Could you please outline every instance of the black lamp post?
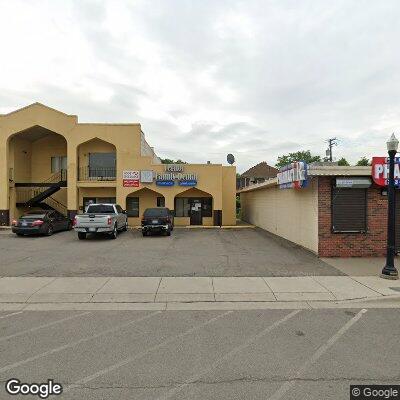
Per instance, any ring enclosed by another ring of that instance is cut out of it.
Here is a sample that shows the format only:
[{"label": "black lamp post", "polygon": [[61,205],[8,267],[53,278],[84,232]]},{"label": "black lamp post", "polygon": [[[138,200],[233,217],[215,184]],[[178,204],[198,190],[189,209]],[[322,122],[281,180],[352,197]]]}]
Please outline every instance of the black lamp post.
[{"label": "black lamp post", "polygon": [[399,142],[393,133],[388,142],[387,141],[387,146],[389,157],[389,167],[388,192],[388,212],[387,235],[387,245],[386,264],[382,270],[381,277],[387,279],[399,279],[398,272],[394,265],[395,247],[395,193],[394,170],[394,160],[398,148]]}]

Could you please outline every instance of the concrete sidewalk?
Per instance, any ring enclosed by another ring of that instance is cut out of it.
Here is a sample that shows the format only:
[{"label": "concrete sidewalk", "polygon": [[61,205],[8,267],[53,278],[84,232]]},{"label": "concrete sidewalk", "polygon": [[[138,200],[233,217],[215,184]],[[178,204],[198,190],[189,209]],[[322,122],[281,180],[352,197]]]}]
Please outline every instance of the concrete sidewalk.
[{"label": "concrete sidewalk", "polygon": [[400,308],[400,281],[389,281],[373,276],[312,276],[305,277],[120,277],[4,277],[0,278],[0,309],[58,309],[67,307],[88,309],[88,304],[99,306],[105,304],[112,309],[129,305],[146,309],[193,309],[194,304],[202,309],[219,307],[246,308],[285,308],[308,307],[312,304],[338,304],[345,301],[366,301],[388,299],[395,301],[399,300],[398,304]]}]

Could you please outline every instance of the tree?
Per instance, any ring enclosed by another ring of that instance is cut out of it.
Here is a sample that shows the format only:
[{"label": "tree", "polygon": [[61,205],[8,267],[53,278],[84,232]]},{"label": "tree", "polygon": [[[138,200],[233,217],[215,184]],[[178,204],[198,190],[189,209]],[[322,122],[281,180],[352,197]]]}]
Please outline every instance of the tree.
[{"label": "tree", "polygon": [[338,165],[341,166],[348,166],[350,165],[347,160],[343,157],[338,161]]},{"label": "tree", "polygon": [[183,161],[180,159],[179,159],[175,161],[172,159],[164,158],[166,159],[161,159],[162,164],[187,164],[187,162]]},{"label": "tree", "polygon": [[301,151],[289,153],[288,155],[284,155],[280,156],[277,159],[277,163],[274,165],[278,168],[280,168],[286,165],[295,161],[304,161],[307,163],[317,162],[321,161],[321,157],[317,155],[312,155],[309,149],[306,151]]},{"label": "tree", "polygon": [[364,156],[364,157],[361,158],[356,164],[356,166],[369,166],[371,165],[368,158]]}]

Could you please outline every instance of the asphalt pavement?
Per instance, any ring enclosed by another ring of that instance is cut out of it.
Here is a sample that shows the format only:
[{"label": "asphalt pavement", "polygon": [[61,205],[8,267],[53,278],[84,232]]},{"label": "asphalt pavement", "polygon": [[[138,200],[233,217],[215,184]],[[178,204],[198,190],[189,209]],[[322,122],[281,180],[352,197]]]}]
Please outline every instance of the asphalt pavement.
[{"label": "asphalt pavement", "polygon": [[5,392],[4,382],[13,377],[27,383],[44,382],[51,378],[63,386],[63,394],[53,399],[202,399],[258,399],[262,400],[297,399],[349,399],[349,384],[400,384],[398,365],[400,350],[398,345],[400,328],[400,311],[396,309],[288,310],[218,311],[112,311],[0,312],[0,399],[27,398],[10,396]]},{"label": "asphalt pavement", "polygon": [[180,229],[176,228],[170,237],[162,236],[143,237],[137,229],[120,234],[115,241],[99,236],[79,241],[75,232],[65,232],[57,233],[50,237],[17,237],[9,231],[0,231],[0,276],[80,277],[111,276],[117,277],[136,276],[208,276],[240,276],[244,277],[259,276],[269,277],[278,276],[327,276],[344,275],[344,273],[317,258],[314,254],[292,243],[257,228],[227,229]]}]

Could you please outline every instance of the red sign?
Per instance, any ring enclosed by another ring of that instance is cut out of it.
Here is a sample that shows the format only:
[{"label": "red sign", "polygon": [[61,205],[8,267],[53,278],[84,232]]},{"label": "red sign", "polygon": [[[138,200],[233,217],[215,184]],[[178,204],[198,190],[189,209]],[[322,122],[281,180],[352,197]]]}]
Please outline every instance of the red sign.
[{"label": "red sign", "polygon": [[[382,186],[388,186],[389,165],[389,161],[388,157],[372,157],[372,176],[373,180],[377,185]],[[395,157],[394,176],[395,180],[395,184],[397,187],[400,183],[400,157]]]},{"label": "red sign", "polygon": [[139,179],[123,179],[123,187],[139,187]]}]

